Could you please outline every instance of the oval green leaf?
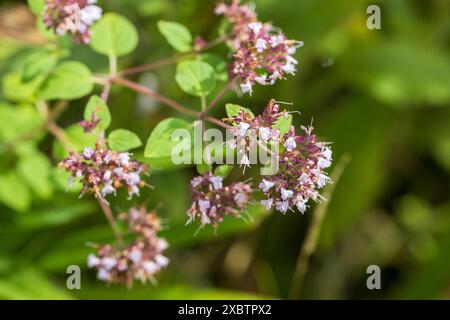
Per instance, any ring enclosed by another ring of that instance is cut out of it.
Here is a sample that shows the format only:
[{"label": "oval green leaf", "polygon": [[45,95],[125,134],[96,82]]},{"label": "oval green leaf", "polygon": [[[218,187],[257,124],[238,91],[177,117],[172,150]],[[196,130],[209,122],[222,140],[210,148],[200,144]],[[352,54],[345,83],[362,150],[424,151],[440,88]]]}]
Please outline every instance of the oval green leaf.
[{"label": "oval green leaf", "polygon": [[67,61],[59,65],[51,72],[49,77],[42,85],[38,93],[38,97],[45,100],[51,100],[58,99],[71,100],[80,98],[87,95],[92,92],[94,84],[93,84],[91,71],[82,63],[74,61]]},{"label": "oval green leaf", "polygon": [[177,67],[176,80],[181,89],[187,93],[191,95],[203,97],[207,96],[214,88],[216,84],[216,78],[215,71],[213,67],[207,63],[200,61],[184,61],[179,63]]},{"label": "oval green leaf", "polygon": [[122,129],[118,129],[111,132],[108,137],[108,141],[109,147],[113,150],[121,152],[127,151],[133,149],[138,148],[143,145],[140,139],[135,133],[128,130]]},{"label": "oval green leaf", "polygon": [[97,117],[100,121],[97,127],[101,130],[106,130],[110,125],[111,121],[111,117],[109,109],[105,102],[98,96],[94,95],[90,99],[85,109],[84,114],[84,119],[87,121],[91,121],[94,113],[95,113]]},{"label": "oval green leaf", "polygon": [[158,29],[161,33],[166,39],[169,44],[176,50],[180,52],[186,52],[192,50],[192,36],[189,30],[184,25],[174,22],[159,20],[157,24]]},{"label": "oval green leaf", "polygon": [[112,57],[116,57],[126,55],[132,52],[138,46],[138,32],[132,23],[122,16],[112,13],[106,13],[98,23],[93,26],[92,31],[91,47],[97,52]]}]

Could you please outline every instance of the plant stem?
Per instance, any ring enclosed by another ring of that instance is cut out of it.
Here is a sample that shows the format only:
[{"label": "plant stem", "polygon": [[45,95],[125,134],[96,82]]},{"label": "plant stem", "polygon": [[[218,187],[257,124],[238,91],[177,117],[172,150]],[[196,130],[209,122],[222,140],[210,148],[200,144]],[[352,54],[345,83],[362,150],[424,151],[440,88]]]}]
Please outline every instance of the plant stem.
[{"label": "plant stem", "polygon": [[307,273],[311,255],[314,253],[318,242],[322,224],[328,208],[334,189],[340,178],[345,168],[350,161],[350,157],[348,154],[344,154],[333,171],[331,177],[333,183],[328,185],[323,195],[328,201],[322,201],[314,210],[311,223],[307,231],[306,236],[298,257],[296,267],[292,281],[289,296],[290,299],[295,299],[299,298],[306,273]]},{"label": "plant stem", "polygon": [[227,38],[226,36],[221,36],[210,42],[204,47],[199,50],[194,50],[184,53],[180,53],[168,58],[164,58],[160,60],[151,63],[129,68],[119,73],[119,75],[123,76],[127,76],[139,73],[156,69],[172,64],[176,63],[182,59],[200,54],[209,49],[219,44],[224,42]]},{"label": "plant stem", "polygon": [[67,138],[63,129],[60,128],[55,122],[51,121],[52,122],[47,123],[46,127],[49,132],[60,142],[67,151],[74,151],[73,147],[71,143]]},{"label": "plant stem", "polygon": [[[121,85],[139,93],[146,95],[155,99],[180,112],[195,118],[200,118],[201,112],[194,111],[167,97],[161,95],[146,87],[132,81],[119,77],[114,77],[110,79],[114,83]],[[232,126],[228,125],[222,121],[211,117],[205,116],[204,119],[209,122],[213,123],[221,127],[226,128],[232,128]]]},{"label": "plant stem", "polygon": [[237,78],[235,77],[228,82],[228,83],[218,94],[211,102],[206,109],[202,111],[204,114],[208,114],[218,102],[225,94],[228,90],[232,88],[236,82]]},{"label": "plant stem", "polygon": [[193,110],[188,109],[177,102],[167,97],[161,95],[146,87],[139,84],[123,78],[119,77],[114,77],[110,80],[114,83],[119,84],[125,87],[127,87],[137,92],[151,97],[169,106],[178,111],[192,116],[197,117],[199,113]]},{"label": "plant stem", "polygon": [[102,201],[102,200],[97,198],[97,200],[100,206],[114,233],[117,240],[117,242],[120,247],[124,247],[124,243],[123,238],[109,206]]}]

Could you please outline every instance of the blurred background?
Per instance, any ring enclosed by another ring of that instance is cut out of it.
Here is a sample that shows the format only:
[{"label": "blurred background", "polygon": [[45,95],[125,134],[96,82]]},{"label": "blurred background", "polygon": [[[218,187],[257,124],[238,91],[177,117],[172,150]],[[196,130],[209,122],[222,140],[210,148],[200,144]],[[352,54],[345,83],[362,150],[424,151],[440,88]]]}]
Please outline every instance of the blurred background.
[{"label": "blurred background", "polygon": [[[259,112],[271,98],[294,103],[287,109],[301,111],[302,115],[294,117],[296,125],[313,123],[321,140],[332,141],[335,163],[347,152],[352,157],[335,189],[329,205],[316,251],[312,257],[301,293],[301,299],[450,299],[450,2],[443,0],[354,1],[308,0],[254,0],[260,20],[273,22],[291,38],[306,42],[296,55],[300,63],[297,75],[270,87],[257,87],[252,98],[241,98],[230,92],[214,112],[216,117],[224,117],[224,102],[238,103]],[[189,200],[188,182],[195,174],[195,168],[155,168],[149,181],[156,189],[146,191],[133,204],[145,201],[150,208],[157,208],[167,227],[163,234],[171,244],[168,254],[172,263],[158,278],[159,286],[136,284],[132,290],[117,286],[107,286],[95,280],[95,273],[86,269],[87,242],[106,243],[113,240],[112,232],[92,196],[79,200],[77,191],[65,193],[65,181],[53,167],[60,158],[52,138],[42,133],[10,150],[0,149],[0,299],[81,299],[107,298],[168,299],[287,298],[297,260],[314,208],[304,215],[252,212],[255,221],[228,220],[216,232],[206,228],[193,237],[196,227],[184,227]],[[115,0],[99,2],[105,11],[118,12],[133,21],[140,33],[140,45],[134,53],[120,60],[121,68],[153,61],[174,54],[156,28],[156,20],[163,19],[184,23],[195,35],[215,39],[220,21],[213,13],[215,1],[195,0]],[[26,58],[46,42],[36,29],[35,17],[28,9],[25,1],[0,1],[0,75],[4,84],[0,96],[0,145],[33,126],[36,111],[7,89],[8,75],[21,67]],[[113,128],[126,128],[138,133],[144,142],[157,122],[176,113],[152,100],[114,86],[109,103],[113,118]],[[174,81],[174,65],[135,77],[134,79],[194,108],[199,106],[196,100],[183,94]],[[108,61],[88,47],[73,45],[70,58],[84,62],[96,73],[106,72]],[[86,98],[72,102],[58,122],[65,128],[81,120]],[[78,264],[82,269],[82,290],[66,289],[66,267]],[[372,3],[381,7],[381,30],[368,30],[366,9]],[[381,266],[381,290],[367,290],[368,265]],[[128,209],[129,204],[120,197],[111,204],[115,211]],[[75,125],[66,132],[74,141],[80,133]],[[241,170],[235,169],[228,180],[241,179]],[[226,48],[222,45],[213,51],[226,57]],[[258,168],[245,173],[257,181]]]}]

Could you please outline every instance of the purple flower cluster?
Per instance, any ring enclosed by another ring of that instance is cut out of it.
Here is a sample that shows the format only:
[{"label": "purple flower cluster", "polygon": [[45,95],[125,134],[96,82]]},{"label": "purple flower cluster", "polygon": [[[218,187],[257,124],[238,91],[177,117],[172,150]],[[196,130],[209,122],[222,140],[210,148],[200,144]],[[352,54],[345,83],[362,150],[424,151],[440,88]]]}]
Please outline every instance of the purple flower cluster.
[{"label": "purple flower cluster", "polygon": [[239,217],[246,208],[251,198],[252,189],[250,185],[246,183],[240,182],[233,183],[227,186],[223,186],[221,177],[215,176],[209,172],[199,176],[195,177],[190,181],[192,205],[188,211],[189,220],[188,224],[199,218],[202,225],[213,224],[216,228],[225,215],[229,215]]},{"label": "purple flower cluster", "polygon": [[131,287],[135,279],[144,283],[150,280],[151,282],[156,283],[155,274],[168,265],[169,259],[163,255],[163,251],[168,248],[168,243],[164,238],[159,238],[157,234],[161,229],[161,224],[156,214],[152,212],[148,213],[144,206],[140,208],[133,208],[127,213],[123,213],[119,215],[119,219],[127,223],[130,232],[136,236],[136,239],[124,249],[118,249],[110,245],[98,246],[96,254],[88,255],[88,267],[97,269],[97,279],[110,283],[124,283]]},{"label": "purple flower cluster", "polygon": [[69,184],[76,178],[83,184],[81,195],[92,193],[98,198],[107,203],[105,197],[110,194],[116,194],[117,190],[122,187],[126,188],[130,198],[135,195],[139,195],[140,187],[145,186],[145,182],[141,179],[141,175],[148,169],[147,165],[131,159],[129,153],[121,153],[102,148],[97,145],[94,149],[86,146],[82,154],[71,152],[69,156],[59,164],[59,167],[64,169],[72,174]]},{"label": "purple flower cluster", "polygon": [[257,15],[254,10],[253,6],[246,4],[240,4],[240,0],[234,0],[228,5],[224,3],[220,3],[216,6],[215,11],[216,14],[225,16],[232,28],[230,37],[229,44],[234,50],[238,50],[241,46],[241,44],[249,40],[249,36],[248,25],[258,21]]},{"label": "purple flower cluster", "polygon": [[45,0],[45,8],[42,14],[44,19],[44,23],[48,29],[52,29],[57,35],[61,36],[67,33],[71,34],[75,41],[82,43],[89,43],[91,39],[91,35],[90,26],[102,17],[102,9],[96,5],[97,0]]},{"label": "purple flower cluster", "polygon": [[289,114],[285,111],[280,111],[279,105],[272,99],[266,107],[262,114],[256,117],[245,110],[241,110],[237,116],[225,119],[228,122],[234,126],[230,129],[233,135],[233,138],[227,142],[228,146],[233,149],[237,148],[240,160],[239,163],[245,167],[250,165],[249,155],[252,149],[256,148],[258,146],[265,146],[272,142],[279,143],[280,139],[280,130],[273,127],[276,121],[282,117],[287,118]]},{"label": "purple flower cluster", "polygon": [[293,56],[298,48],[304,43],[288,39],[281,31],[277,31],[270,23],[263,23],[257,20],[257,17],[248,5],[239,5],[239,1],[233,1],[232,5],[219,4],[216,9],[216,13],[225,15],[233,27],[232,47],[235,51],[233,57],[234,59],[231,71],[233,75],[237,76],[241,81],[240,87],[242,92],[252,94],[254,84],[257,83],[261,85],[273,85],[278,79],[284,79],[286,74],[294,75],[296,71],[296,66],[298,62]]},{"label": "purple flower cluster", "polygon": [[278,174],[271,176],[266,176],[258,186],[268,198],[260,202],[269,210],[273,207],[280,212],[285,213],[295,207],[302,213],[306,212],[308,200],[321,201],[321,196],[317,190],[332,182],[324,170],[331,166],[332,156],[332,152],[327,143],[317,141],[316,135],[312,134],[313,127],[306,128],[302,127],[306,135],[296,135],[295,130],[292,126],[290,132],[284,136],[281,142],[283,144],[284,150],[280,156],[280,168]]}]

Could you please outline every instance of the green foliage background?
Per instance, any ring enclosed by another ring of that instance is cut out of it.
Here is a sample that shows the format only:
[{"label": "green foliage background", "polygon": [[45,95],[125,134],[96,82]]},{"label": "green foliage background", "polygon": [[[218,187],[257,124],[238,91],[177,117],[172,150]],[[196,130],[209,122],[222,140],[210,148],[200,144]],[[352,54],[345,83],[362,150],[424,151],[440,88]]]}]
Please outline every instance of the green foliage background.
[{"label": "green foliage background", "polygon": [[[214,111],[216,118],[225,116],[225,103],[239,103],[258,113],[270,98],[294,103],[287,109],[301,111],[301,117],[294,117],[297,125],[313,122],[322,140],[332,141],[336,160],[346,152],[353,158],[336,188],[328,209],[317,251],[313,257],[301,298],[347,299],[352,298],[418,298],[435,299],[450,298],[450,58],[450,5],[448,1],[376,1],[381,8],[382,30],[366,29],[366,7],[374,1],[290,0],[254,0],[262,21],[270,20],[291,38],[305,41],[305,46],[296,53],[300,63],[298,74],[271,87],[257,87],[252,98],[239,99],[235,93],[228,94]],[[312,211],[305,215],[252,212],[255,222],[231,220],[219,228],[217,235],[211,230],[204,230],[194,237],[196,226],[185,227],[189,180],[195,173],[195,168],[154,170],[149,181],[156,189],[144,191],[141,198],[151,207],[160,207],[159,213],[170,227],[164,233],[171,244],[169,251],[170,267],[158,278],[159,286],[136,286],[131,290],[117,286],[109,287],[95,280],[95,274],[86,269],[87,241],[103,243],[113,240],[112,232],[91,196],[79,200],[76,192],[65,193],[65,180],[52,169],[58,158],[52,138],[43,134],[37,134],[12,152],[0,149],[0,299],[127,298],[149,299],[218,298],[286,298],[296,261]],[[105,11],[117,12],[129,18],[138,29],[140,42],[136,51],[120,60],[119,69],[149,62],[174,54],[157,29],[157,20],[177,21],[188,26],[193,34],[213,39],[220,20],[213,14],[214,1],[113,0],[100,2]],[[5,143],[39,123],[39,114],[23,100],[14,104],[14,96],[26,97],[30,89],[11,85],[16,79],[12,76],[38,48],[33,29],[23,27],[34,16],[24,13],[24,1],[2,1],[0,5],[0,74],[4,85],[0,95],[0,143]],[[113,129],[124,128],[134,131],[145,141],[157,123],[168,116],[180,116],[163,105],[115,86],[109,102]],[[198,100],[183,93],[174,80],[175,65],[133,78],[198,110]],[[73,46],[69,58],[83,62],[95,73],[107,72],[108,60],[85,46]],[[58,123],[64,128],[81,120],[87,97],[73,101]],[[366,287],[366,267],[372,263],[382,267],[382,290],[369,291]],[[82,290],[66,290],[66,267],[73,264],[82,266]],[[128,204],[120,198],[113,202],[113,209],[127,208]],[[20,36],[11,36],[9,21],[20,30]],[[242,178],[240,170],[234,170],[229,180]],[[76,126],[67,134],[75,139],[80,132]],[[246,175],[257,177],[257,169]],[[216,52],[225,53],[223,47]]]}]

